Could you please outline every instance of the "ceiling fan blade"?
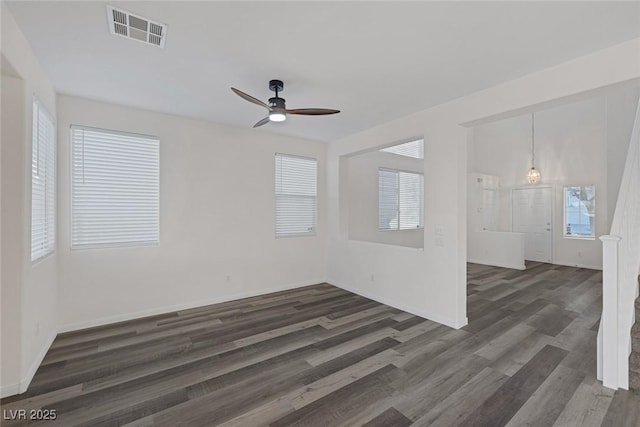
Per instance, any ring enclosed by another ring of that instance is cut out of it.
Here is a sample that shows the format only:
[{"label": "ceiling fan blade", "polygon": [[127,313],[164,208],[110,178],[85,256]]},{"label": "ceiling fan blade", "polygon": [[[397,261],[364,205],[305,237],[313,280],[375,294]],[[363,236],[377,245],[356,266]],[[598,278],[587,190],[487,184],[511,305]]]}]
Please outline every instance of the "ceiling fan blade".
[{"label": "ceiling fan blade", "polygon": [[285,111],[289,114],[308,115],[326,115],[335,114],[340,112],[340,110],[329,109],[315,108],[304,108],[302,109],[288,109]]},{"label": "ceiling fan blade", "polygon": [[235,88],[231,87],[231,90],[239,96],[244,99],[248,101],[266,108],[269,109],[270,107],[265,103]]},{"label": "ceiling fan blade", "polygon": [[269,122],[270,120],[268,116],[267,116],[256,123],[253,127],[254,128],[261,126]]}]

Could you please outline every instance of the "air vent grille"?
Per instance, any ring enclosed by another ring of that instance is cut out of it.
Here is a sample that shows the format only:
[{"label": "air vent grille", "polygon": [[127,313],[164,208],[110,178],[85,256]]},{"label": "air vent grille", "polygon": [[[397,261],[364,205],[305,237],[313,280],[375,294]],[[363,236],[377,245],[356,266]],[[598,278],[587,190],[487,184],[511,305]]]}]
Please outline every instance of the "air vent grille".
[{"label": "air vent grille", "polygon": [[148,19],[111,6],[107,6],[107,12],[111,34],[113,34],[139,41],[144,43],[163,48],[165,43],[167,29],[167,25],[162,23],[154,22]]}]

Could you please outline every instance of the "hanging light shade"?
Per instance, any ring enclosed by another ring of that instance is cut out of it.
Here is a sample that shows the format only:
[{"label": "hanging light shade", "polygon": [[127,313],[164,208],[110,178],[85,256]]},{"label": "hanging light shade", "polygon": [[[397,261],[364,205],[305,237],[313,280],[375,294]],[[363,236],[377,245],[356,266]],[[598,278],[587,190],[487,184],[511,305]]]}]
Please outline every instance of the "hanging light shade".
[{"label": "hanging light shade", "polygon": [[539,181],[540,177],[540,174],[538,170],[533,166],[532,166],[529,171],[527,175],[528,182],[531,184],[535,184]]},{"label": "hanging light shade", "polygon": [[534,112],[531,115],[531,167],[527,174],[527,179],[530,184],[535,184],[539,181],[541,176],[539,171],[535,167],[535,162],[534,164],[535,156],[535,143]]}]

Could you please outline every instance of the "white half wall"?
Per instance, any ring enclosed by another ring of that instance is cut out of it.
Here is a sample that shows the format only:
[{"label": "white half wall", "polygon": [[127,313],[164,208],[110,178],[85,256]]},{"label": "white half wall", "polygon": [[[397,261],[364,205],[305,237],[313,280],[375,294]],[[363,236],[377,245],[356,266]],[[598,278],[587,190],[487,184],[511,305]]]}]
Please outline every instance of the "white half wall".
[{"label": "white half wall", "polygon": [[[174,310],[220,302],[325,281],[326,249],[325,144],[278,135],[260,130],[240,129],[68,96],[58,96],[60,246],[59,251],[60,286],[59,299],[59,328],[65,331]],[[70,250],[70,184],[69,169],[70,125],[81,125],[158,136],[160,140],[160,242],[159,246],[85,250]],[[274,156],[276,152],[317,158],[318,162],[318,227],[316,236],[275,238]]]},{"label": "white half wall", "polygon": [[523,270],[526,268],[525,263],[525,237],[524,233],[488,231],[469,231],[468,236],[468,262],[487,265]]}]

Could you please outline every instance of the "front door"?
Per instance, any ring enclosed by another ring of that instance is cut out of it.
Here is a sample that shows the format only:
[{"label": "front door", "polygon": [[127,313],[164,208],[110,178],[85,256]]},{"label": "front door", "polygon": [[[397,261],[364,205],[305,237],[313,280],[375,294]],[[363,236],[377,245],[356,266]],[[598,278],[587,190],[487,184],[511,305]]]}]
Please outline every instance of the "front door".
[{"label": "front door", "polygon": [[553,235],[552,230],[552,211],[553,191],[552,187],[531,187],[512,190],[512,232],[525,233],[525,259],[528,260],[548,263],[552,262]]}]

